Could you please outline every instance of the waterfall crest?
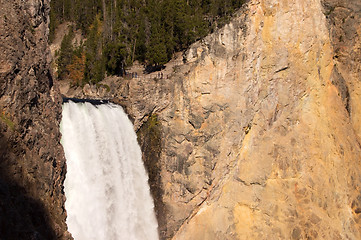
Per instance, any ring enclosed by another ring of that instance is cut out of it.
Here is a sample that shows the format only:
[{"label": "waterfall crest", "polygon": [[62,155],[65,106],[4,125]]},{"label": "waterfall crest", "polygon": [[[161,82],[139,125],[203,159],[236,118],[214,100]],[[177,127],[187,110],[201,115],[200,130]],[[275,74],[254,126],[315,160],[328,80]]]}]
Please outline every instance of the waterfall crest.
[{"label": "waterfall crest", "polygon": [[69,232],[73,235],[75,240],[129,240],[158,239],[157,226],[153,201],[150,194],[147,175],[143,165],[140,148],[137,142],[136,136],[131,123],[121,107],[113,104],[103,104],[95,106],[89,103],[75,103],[71,101],[63,104],[63,115],[61,123],[62,143],[67,161],[67,172],[64,187],[66,198],[65,207],[67,211],[67,223]]}]

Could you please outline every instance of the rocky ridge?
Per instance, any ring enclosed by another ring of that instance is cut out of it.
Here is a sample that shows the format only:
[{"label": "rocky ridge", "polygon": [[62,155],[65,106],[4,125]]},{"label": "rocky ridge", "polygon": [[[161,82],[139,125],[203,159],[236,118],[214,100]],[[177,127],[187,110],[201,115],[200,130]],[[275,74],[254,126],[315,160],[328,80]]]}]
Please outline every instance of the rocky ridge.
[{"label": "rocky ridge", "polygon": [[[361,63],[360,30],[361,8],[359,1],[326,0],[294,1],[250,0],[230,23],[192,46],[184,55],[185,64],[177,67],[171,79],[138,79],[114,81],[108,96],[125,106],[139,132],[144,155],[150,171],[157,170],[150,180],[155,200],[162,239],[305,239],[360,239],[360,184],[360,81]],[[156,132],[161,133],[160,142],[148,141],[154,129],[149,127],[154,120],[156,115]]]},{"label": "rocky ridge", "polygon": [[[237,37],[227,38],[227,27],[205,45],[200,44],[193,52],[199,71],[192,70],[188,84],[193,94],[205,88],[204,79],[211,79],[214,86],[225,86],[223,98],[230,100],[232,109],[224,122],[219,122],[220,117],[208,124],[239,127],[233,131],[233,151],[229,150],[230,157],[219,157],[218,162],[228,162],[223,171],[212,170],[212,175],[222,176],[213,188],[202,204],[192,212],[173,239],[259,239],[270,238],[293,239],[314,238],[337,239],[360,239],[359,207],[360,151],[358,121],[358,85],[360,73],[359,32],[355,27],[360,19],[359,12],[361,8],[357,1],[306,1],[250,1],[244,13],[246,17],[243,29]],[[346,44],[335,40],[335,32],[347,38]],[[217,144],[218,149],[226,145],[227,138],[223,137]],[[217,94],[204,102],[208,104],[220,94],[214,90],[208,95]],[[338,21],[345,8],[349,11],[345,20]],[[217,52],[231,53],[224,58],[217,56]],[[327,4],[338,12],[327,13]],[[342,55],[344,64],[349,67],[342,67],[338,55]],[[217,51],[216,45],[224,47]],[[203,60],[199,53],[205,52]],[[222,85],[213,79],[222,80]],[[239,76],[232,79],[232,73]]]},{"label": "rocky ridge", "polygon": [[0,239],[70,239],[65,222],[66,214],[64,210],[64,202],[63,183],[66,169],[64,156],[60,141],[59,125],[61,118],[61,106],[62,100],[57,90],[53,89],[53,80],[49,68],[50,57],[48,43],[49,1],[39,0],[19,1],[21,0],[7,1],[0,0],[0,7],[0,144]]},{"label": "rocky ridge", "polygon": [[[215,74],[224,71],[218,78],[229,89],[223,98],[233,99],[235,106],[230,107],[236,112],[229,114],[239,121],[230,124],[231,118],[219,124],[240,127],[232,131],[240,138],[233,143],[235,150],[224,169],[225,173],[204,201],[183,224],[173,239],[259,239],[270,238],[293,239],[314,238],[337,239],[360,239],[359,215],[360,159],[359,131],[353,122],[358,110],[351,92],[358,93],[351,83],[358,84],[359,78],[351,78],[339,71],[335,42],[332,37],[326,11],[320,1],[250,1],[246,10],[246,34],[237,41],[239,47],[234,48],[235,43],[223,41],[222,37],[227,36],[227,26],[209,46],[224,44],[225,50],[218,52],[227,52],[227,46],[233,50],[238,50],[239,54],[231,54],[220,62],[216,51],[202,46],[197,47],[197,52],[207,52],[206,57],[217,59],[209,62],[210,68],[199,63],[200,73],[189,80],[189,85],[196,89],[197,79],[207,79],[216,61]],[[346,29],[353,33],[351,47],[357,48],[357,35],[355,29]],[[359,61],[353,62],[348,74],[359,74],[355,65],[360,66]],[[224,136],[222,141],[217,141],[218,150],[226,142]],[[230,73],[239,74],[232,83]],[[236,65],[234,70],[225,70],[232,64]],[[221,157],[219,161],[226,162],[228,157]]]},{"label": "rocky ridge", "polygon": [[[361,206],[360,183],[360,93],[361,51],[360,40],[361,4],[356,0],[328,0],[294,1],[250,0],[228,25],[191,46],[184,56],[185,64],[175,67],[171,79],[115,79],[109,82],[110,92],[105,86],[91,87],[77,96],[110,98],[123,105],[134,122],[150,177],[150,183],[155,201],[161,239],[304,239],[359,239]],[[60,99],[52,83],[48,68],[49,62],[43,55],[49,51],[46,44],[48,1],[2,2],[0,23],[1,50],[0,67],[1,146],[9,146],[1,149],[1,189],[0,216],[11,216],[8,223],[1,217],[0,226],[16,226],[16,231],[1,229],[9,237],[24,239],[30,236],[36,239],[67,238],[62,187],[65,171],[65,162],[59,141]],[[75,97],[70,91],[67,97]]]}]

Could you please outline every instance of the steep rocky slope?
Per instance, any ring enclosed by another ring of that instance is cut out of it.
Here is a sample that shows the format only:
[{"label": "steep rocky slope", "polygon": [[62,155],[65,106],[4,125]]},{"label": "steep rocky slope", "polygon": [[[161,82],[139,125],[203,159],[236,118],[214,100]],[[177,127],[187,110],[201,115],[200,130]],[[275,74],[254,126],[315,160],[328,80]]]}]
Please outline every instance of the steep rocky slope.
[{"label": "steep rocky slope", "polygon": [[[222,128],[227,127],[226,133],[234,135],[229,138],[224,134],[212,144],[220,153],[211,159],[216,162],[215,168],[204,172],[214,176],[209,192],[203,203],[193,211],[173,239],[261,239],[271,237],[285,239],[315,238],[334,239],[360,239],[359,215],[360,211],[360,162],[358,89],[360,69],[359,45],[357,24],[351,24],[351,19],[360,19],[360,4],[356,1],[345,1],[342,9],[349,9],[346,19],[338,22],[339,13],[328,12],[327,6],[336,11],[343,6],[336,2],[304,1],[250,1],[245,10],[246,19],[239,18],[235,23],[244,22],[243,30],[228,30],[232,24],[192,49],[188,59],[195,59],[195,68],[185,80],[186,86],[192,94],[189,112],[197,110],[196,116],[206,116],[204,111],[211,102],[218,103],[225,98],[230,109],[222,111],[227,117],[217,116],[212,122],[204,117],[198,131],[206,124],[222,134]],[[334,39],[340,36],[347,38],[346,43]],[[207,95],[202,94],[209,85],[213,86]],[[193,101],[194,97],[207,98],[203,101]],[[217,170],[220,161],[225,165]],[[192,160],[192,152],[185,162]],[[204,145],[210,148],[208,140]],[[342,63],[349,66],[343,68]]]},{"label": "steep rocky slope", "polygon": [[[230,24],[192,46],[185,54],[185,64],[176,68],[172,78],[155,80],[143,79],[124,80],[112,96],[125,105],[139,132],[146,160],[149,168],[160,226],[160,231],[162,239],[299,239],[303,238],[340,239],[360,239],[361,185],[360,112],[360,15],[361,7],[359,1],[338,1],[328,0],[294,1],[250,0]],[[150,140],[148,132],[161,133],[160,142]],[[152,158],[147,160],[150,150]]]},{"label": "steep rocky slope", "polygon": [[[360,14],[361,8],[361,2],[356,0],[349,1],[343,0],[330,0],[328,1],[322,1],[327,21],[330,34],[330,39],[332,43],[334,52],[334,60],[335,68],[340,74],[339,76],[345,81],[346,89],[350,92],[346,94],[347,100],[346,104],[351,116],[352,125],[360,139],[361,135],[361,107],[360,109],[361,79],[361,18]],[[343,92],[346,90],[341,90],[339,91]]]},{"label": "steep rocky slope", "polygon": [[49,1],[32,0],[26,1],[16,0],[12,1],[0,0],[0,7],[0,239],[67,239],[65,220],[63,187],[62,187],[65,171],[65,161],[60,143],[59,123],[61,116],[61,99],[59,94],[54,91],[52,78],[49,69],[49,51],[47,42],[48,28]]},{"label": "steep rocky slope", "polygon": [[[216,88],[208,90],[207,100],[190,103],[190,113],[196,108],[197,116],[205,116],[204,110],[211,102],[219,103],[218,98],[227,99],[229,109],[226,118],[218,117],[207,123],[218,131],[228,126],[227,134],[235,134],[230,138],[224,135],[212,145],[221,152],[212,159],[216,164],[215,168],[207,172],[215,175],[210,191],[202,204],[194,210],[173,239],[261,239],[271,237],[285,239],[315,238],[334,239],[360,239],[360,184],[359,103],[360,56],[359,51],[359,34],[360,4],[356,1],[333,2],[307,1],[250,1],[245,11],[245,21],[240,18],[235,22],[244,22],[243,30],[228,31],[232,24],[222,30],[219,34],[205,40],[205,44],[200,44],[190,51],[190,56],[195,56],[195,68],[186,80],[186,85],[194,97],[204,98],[203,92],[210,84]],[[344,20],[340,19],[341,9],[346,12]],[[204,117],[198,131],[208,122]],[[225,164],[224,169],[217,169],[219,162]],[[205,52],[204,57],[193,53]],[[219,57],[219,52],[226,53],[224,57]],[[343,43],[339,36],[347,39]],[[187,161],[192,160],[192,153]]]},{"label": "steep rocky slope", "polygon": [[[231,23],[191,47],[184,55],[185,63],[176,67],[171,79],[117,79],[110,84],[111,92],[104,90],[93,94],[89,89],[79,96],[98,96],[112,98],[124,106],[135,124],[150,177],[162,239],[360,239],[361,219],[360,171],[361,149],[360,145],[361,131],[360,85],[361,69],[361,3],[357,0],[294,0],[250,0],[240,11]],[[2,172],[12,173],[1,182],[1,193],[8,202],[1,202],[1,212],[14,211],[4,207],[21,202],[17,198],[32,199],[44,209],[26,230],[37,236],[62,235],[65,230],[61,187],[64,171],[64,163],[59,142],[58,124],[60,107],[57,95],[50,96],[51,83],[47,68],[48,62],[40,55],[47,52],[44,36],[46,15],[38,20],[38,13],[47,13],[47,3],[32,1],[28,5],[16,0],[15,4],[6,2],[2,4],[1,12],[11,8],[12,14],[1,19],[1,39],[8,45],[1,45],[1,83],[2,131],[1,141],[15,148],[2,148]],[[33,216],[25,203],[23,216]],[[32,16],[33,22],[27,24],[25,16]],[[50,222],[45,230],[39,222]],[[6,187],[10,180],[14,188]],[[45,141],[50,148],[42,147]]]}]

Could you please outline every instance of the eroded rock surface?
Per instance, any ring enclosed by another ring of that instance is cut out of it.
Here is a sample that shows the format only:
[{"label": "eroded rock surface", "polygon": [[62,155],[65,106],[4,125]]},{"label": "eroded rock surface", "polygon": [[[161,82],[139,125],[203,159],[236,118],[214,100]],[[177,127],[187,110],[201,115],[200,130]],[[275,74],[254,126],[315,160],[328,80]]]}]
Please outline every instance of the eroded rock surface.
[{"label": "eroded rock surface", "polygon": [[53,83],[49,68],[49,51],[47,41],[49,16],[49,0],[42,1],[36,0],[22,1],[18,0],[10,1],[0,0],[0,7],[0,239],[68,239],[70,235],[66,233],[63,186],[65,170],[65,161],[60,141],[59,123],[61,118],[61,97],[53,88]]},{"label": "eroded rock surface", "polygon": [[[126,80],[116,79],[108,84],[111,90],[104,93],[105,98],[110,98],[124,105],[139,132],[139,137],[148,171],[152,171],[150,182],[155,200],[161,239],[360,239],[360,229],[361,197],[360,193],[361,155],[360,141],[361,133],[360,83],[361,75],[361,3],[357,0],[294,0],[251,0],[241,9],[236,17],[226,26],[191,46],[184,56],[185,64],[175,67],[171,79],[136,79]],[[78,96],[101,96],[101,88],[89,87]]]},{"label": "eroded rock surface", "polygon": [[[165,209],[159,217],[166,218],[165,224],[160,226],[162,238],[185,239],[261,239],[270,238],[293,239],[309,238],[342,239],[360,239],[359,210],[360,188],[359,101],[360,60],[359,55],[359,3],[345,0],[343,8],[327,13],[326,4],[336,4],[332,1],[308,1],[250,1],[230,24],[191,47],[185,54],[186,64],[180,67],[171,80],[171,85],[165,81],[160,85],[168,92],[156,101],[164,106],[155,111],[162,126],[162,149],[159,160],[163,193],[161,199]],[[132,104],[142,103],[142,87],[135,85],[128,87],[129,93],[137,91],[137,97],[131,94],[127,97],[139,99]],[[349,8],[346,20],[339,19],[345,8]],[[144,103],[153,104],[152,98],[148,98]],[[349,40],[339,43],[341,36]]]},{"label": "eroded rock surface", "polygon": [[[194,61],[189,75],[184,78],[183,85],[186,90],[179,94],[182,98],[174,104],[175,109],[182,109],[182,102],[190,101],[184,110],[174,117],[179,119],[180,129],[186,129],[183,136],[212,136],[208,139],[197,141],[188,137],[181,143],[175,143],[175,149],[181,149],[179,145],[192,144],[193,151],[181,160],[180,153],[175,154],[174,162],[185,163],[179,172],[164,171],[166,193],[164,197],[173,211],[188,215],[173,239],[303,239],[307,238],[342,239],[360,239],[360,227],[358,206],[360,197],[360,162],[358,93],[360,60],[354,52],[359,50],[359,29],[355,18],[359,19],[360,4],[343,1],[346,6],[353,5],[350,18],[355,23],[351,29],[347,20],[337,26],[331,26],[324,8],[320,1],[250,1],[244,10],[243,15],[217,33],[194,45],[187,56],[189,62]],[[189,203],[185,198],[192,193],[186,188],[192,182],[197,194]],[[336,33],[349,39],[345,44],[334,40]],[[187,207],[193,206],[190,215],[179,202],[184,202]],[[165,153],[164,157],[170,165],[172,157]],[[208,111],[217,105],[224,107],[215,111]],[[177,204],[172,203],[171,198],[177,198]],[[165,125],[170,125],[173,121],[166,121]],[[191,124],[198,121],[201,125]],[[178,175],[178,181],[172,180]]]}]

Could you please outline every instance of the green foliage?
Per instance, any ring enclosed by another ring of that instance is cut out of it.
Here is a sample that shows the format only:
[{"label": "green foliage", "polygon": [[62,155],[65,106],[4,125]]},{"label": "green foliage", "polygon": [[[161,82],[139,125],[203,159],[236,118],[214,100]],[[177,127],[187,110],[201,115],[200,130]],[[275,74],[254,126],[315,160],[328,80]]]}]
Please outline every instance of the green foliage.
[{"label": "green foliage", "polygon": [[152,114],[144,124],[140,128],[137,132],[138,142],[140,146],[143,153],[143,158],[147,172],[148,172],[150,189],[154,199],[156,208],[161,209],[163,205],[161,200],[163,193],[161,186],[160,171],[160,161],[159,161],[162,150],[162,127],[160,122],[159,122],[156,114]]},{"label": "green foliage", "polygon": [[65,78],[69,73],[67,69],[67,65],[71,64],[73,55],[73,49],[72,42],[74,35],[72,29],[70,29],[68,34],[65,35],[61,43],[60,51],[59,53],[59,57],[57,61],[58,69],[58,78],[61,79]]},{"label": "green foliage", "polygon": [[151,34],[148,46],[146,53],[146,57],[148,64],[153,65],[160,65],[165,63],[168,61],[166,45],[165,34],[166,34],[164,29],[159,25],[161,25],[160,21],[154,20],[151,24]]},{"label": "green foliage", "polygon": [[67,69],[69,72],[69,77],[71,80],[71,85],[78,86],[82,85],[84,79],[85,65],[85,55],[82,51],[80,56],[76,54],[74,55],[72,59],[72,63],[69,65],[67,65]]},{"label": "green foliage", "polygon": [[[85,81],[95,83],[101,81],[105,73],[119,75],[123,75],[125,68],[137,60],[150,66],[159,66],[169,61],[175,52],[184,50],[195,41],[205,36],[215,28],[227,22],[235,10],[242,6],[245,0],[127,0],[52,0],[51,4],[50,23],[50,41],[53,40],[56,27],[62,22],[71,21],[76,23],[76,27],[81,30],[87,40],[85,44]],[[60,65],[60,75],[65,74],[66,69],[65,65],[69,63],[71,49],[68,45],[68,38],[62,47]]]},{"label": "green foliage", "polygon": [[14,122],[10,120],[10,119],[7,115],[3,109],[2,112],[0,114],[0,118],[10,129],[14,131],[15,130],[15,126]]},{"label": "green foliage", "polygon": [[85,45],[86,47],[86,53],[85,74],[84,78],[85,82],[92,83],[96,83],[102,80],[105,72],[105,66],[103,57],[102,52],[102,47],[103,43],[102,38],[102,23],[99,15],[98,14],[93,23],[90,27],[88,38]]},{"label": "green foliage", "polygon": [[109,85],[100,83],[97,83],[96,86],[97,88],[104,87],[106,90],[106,92],[110,92],[111,89],[110,89]]},{"label": "green foliage", "polygon": [[151,130],[157,127],[159,127],[157,126],[161,123],[159,123],[157,114],[153,114],[149,117],[148,122],[148,130]]},{"label": "green foliage", "polygon": [[50,4],[51,8],[50,15],[50,23],[49,28],[50,32],[49,41],[52,42],[54,38],[56,27],[60,24],[64,22],[72,22],[76,23],[76,27],[81,30],[86,34],[87,34],[90,26],[93,22],[96,15],[101,12],[101,0],[52,0]]},{"label": "green foliage", "polygon": [[119,42],[111,42],[113,43],[108,43],[105,47],[103,53],[105,60],[105,64],[106,70],[109,74],[116,75],[123,75],[125,72],[125,68],[124,70],[125,64],[125,59],[127,58],[127,54],[126,47],[125,45]]},{"label": "green foliage", "polygon": [[84,79],[85,65],[85,60],[86,60],[83,46],[81,44],[78,48],[74,48],[72,43],[74,36],[73,30],[71,27],[69,31],[64,37],[61,43],[60,51],[55,54],[59,56],[57,60],[58,71],[57,71],[59,79],[70,79],[72,85],[82,85]]}]

